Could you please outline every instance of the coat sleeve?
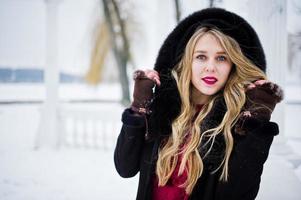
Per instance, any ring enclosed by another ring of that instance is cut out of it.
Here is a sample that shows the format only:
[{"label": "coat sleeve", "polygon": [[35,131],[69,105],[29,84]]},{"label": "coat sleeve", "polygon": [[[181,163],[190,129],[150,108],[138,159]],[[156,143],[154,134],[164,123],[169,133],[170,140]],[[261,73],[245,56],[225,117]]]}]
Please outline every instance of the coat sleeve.
[{"label": "coat sleeve", "polygon": [[144,118],[142,116],[138,116],[133,114],[130,109],[126,109],[122,115],[122,122],[123,124],[120,133],[118,137],[117,142],[114,153],[114,159],[115,167],[120,176],[126,178],[135,176],[139,170],[140,163],[140,159],[144,142],[145,124]]},{"label": "coat sleeve", "polygon": [[244,125],[246,130],[246,135],[240,136],[235,137],[235,142],[233,150],[230,158],[229,165],[229,176],[228,182],[219,182],[216,193],[218,200],[226,199],[237,200],[253,200],[256,198],[259,188],[264,164],[267,159],[269,152],[269,150],[273,140],[273,137],[279,133],[278,126],[276,123],[267,121],[265,122],[259,121],[255,119],[251,119],[246,121]]}]

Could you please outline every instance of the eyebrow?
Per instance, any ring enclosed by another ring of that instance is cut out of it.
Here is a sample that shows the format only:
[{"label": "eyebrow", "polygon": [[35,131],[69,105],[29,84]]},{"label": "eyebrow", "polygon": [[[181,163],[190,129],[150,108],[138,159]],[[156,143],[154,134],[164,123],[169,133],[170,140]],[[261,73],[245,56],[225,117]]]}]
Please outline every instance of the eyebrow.
[{"label": "eyebrow", "polygon": [[[193,53],[207,53],[207,51],[199,50],[197,50]],[[226,52],[224,51],[219,51],[221,52],[217,52],[217,54],[225,54],[226,56]]]}]

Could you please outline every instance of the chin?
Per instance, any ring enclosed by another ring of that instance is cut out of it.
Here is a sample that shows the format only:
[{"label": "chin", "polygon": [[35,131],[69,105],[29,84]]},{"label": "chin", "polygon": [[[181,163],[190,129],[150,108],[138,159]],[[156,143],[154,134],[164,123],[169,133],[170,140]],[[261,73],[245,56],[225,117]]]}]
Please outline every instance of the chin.
[{"label": "chin", "polygon": [[199,90],[201,94],[202,93],[203,95],[210,96],[216,93],[215,91],[201,90]]},{"label": "chin", "polygon": [[217,93],[217,91],[215,91],[213,92],[204,93],[206,94],[204,95],[211,96]]}]

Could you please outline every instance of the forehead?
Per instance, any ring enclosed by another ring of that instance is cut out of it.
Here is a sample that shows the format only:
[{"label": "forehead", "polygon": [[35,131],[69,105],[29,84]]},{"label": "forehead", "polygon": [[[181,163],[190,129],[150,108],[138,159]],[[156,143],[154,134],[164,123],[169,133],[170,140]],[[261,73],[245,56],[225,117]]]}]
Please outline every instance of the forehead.
[{"label": "forehead", "polygon": [[210,51],[208,50],[215,51],[224,51],[224,49],[221,44],[218,38],[214,35],[210,33],[205,33],[204,35],[199,38],[195,46],[195,51],[203,50],[206,51]]}]

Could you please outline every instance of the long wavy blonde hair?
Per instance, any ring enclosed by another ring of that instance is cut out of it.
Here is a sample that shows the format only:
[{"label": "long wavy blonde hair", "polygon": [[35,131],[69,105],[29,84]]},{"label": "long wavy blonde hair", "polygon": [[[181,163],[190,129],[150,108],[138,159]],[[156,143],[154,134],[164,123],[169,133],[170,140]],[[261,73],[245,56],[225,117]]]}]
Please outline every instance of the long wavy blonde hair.
[{"label": "long wavy blonde hair", "polygon": [[[187,194],[191,194],[192,191],[203,171],[203,162],[198,149],[205,137],[208,137],[212,148],[216,135],[223,134],[226,146],[223,159],[219,166],[215,172],[221,168],[220,181],[228,181],[228,166],[229,160],[233,147],[233,138],[231,133],[231,129],[237,121],[242,108],[246,100],[245,89],[246,85],[258,79],[267,79],[266,75],[246,57],[244,56],[238,43],[232,38],[215,29],[203,27],[197,30],[189,40],[184,51],[184,55],[172,73],[177,83],[178,90],[182,101],[180,115],[172,122],[172,132],[168,139],[163,143],[159,149],[158,158],[156,166],[156,171],[159,181],[158,186],[164,186],[171,176],[179,160],[181,161],[178,175],[181,175],[186,169],[187,173],[187,180],[181,185],[185,190]],[[204,34],[212,34],[218,40],[233,64],[231,72],[225,85],[223,90],[212,96],[210,100],[205,104],[195,120],[192,120],[195,114],[195,106],[192,102],[192,86],[191,82],[192,72],[192,62],[194,50],[197,42]],[[220,124],[216,127],[201,133],[200,125],[207,114],[211,111],[218,94],[222,95],[225,100],[227,110]],[[210,147],[206,155],[211,151]],[[182,159],[178,159],[181,153]]]}]

